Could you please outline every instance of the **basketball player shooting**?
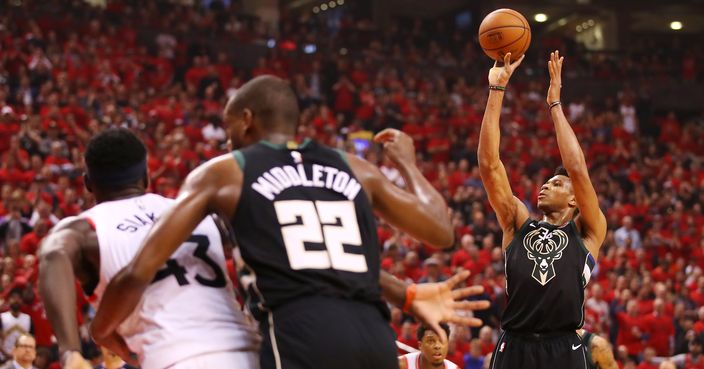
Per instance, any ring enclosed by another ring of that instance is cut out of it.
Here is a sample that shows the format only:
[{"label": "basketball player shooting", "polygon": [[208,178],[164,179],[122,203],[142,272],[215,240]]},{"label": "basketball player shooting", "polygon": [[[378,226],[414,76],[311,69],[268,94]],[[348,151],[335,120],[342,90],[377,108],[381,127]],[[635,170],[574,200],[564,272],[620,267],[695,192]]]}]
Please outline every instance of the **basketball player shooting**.
[{"label": "basketball player shooting", "polygon": [[503,331],[492,357],[492,369],[520,368],[586,368],[586,359],[582,341],[576,332],[583,324],[584,289],[588,282],[606,232],[606,220],[599,207],[597,195],[590,180],[584,156],[577,139],[563,112],[560,95],[563,59],[556,50],[551,54],[548,64],[550,79],[547,102],[554,125],[563,166],[540,189],[537,205],[543,214],[542,220],[529,219],[529,210],[512,192],[505,168],[499,157],[500,137],[499,121],[505,89],[512,74],[524,58],[510,64],[510,53],[505,56],[503,66],[494,65],[489,72],[489,95],[480,133],[478,156],[481,177],[491,205],[495,212],[503,232],[502,246],[505,256],[508,300],[501,321]]},{"label": "basketball player shooting", "polygon": [[380,294],[395,293],[389,300],[395,301],[445,336],[439,326],[440,320],[477,326],[482,321],[459,316],[455,310],[487,308],[488,302],[455,301],[482,290],[472,287],[452,291],[452,287],[468,274],[456,275],[452,282],[407,287],[382,274],[380,289],[380,255],[373,210],[398,228],[427,243],[443,247],[452,245],[454,236],[445,201],[416,167],[412,138],[395,130],[383,131],[376,137],[404,177],[410,191],[401,190],[390,182],[375,166],[364,160],[307,140],[301,143],[294,142],[300,115],[296,97],[286,81],[270,76],[254,78],[241,87],[225,108],[224,117],[232,145],[238,150],[205,163],[188,176],[174,207],[156,222],[138,255],[108,285],[92,327],[93,336],[98,342],[113,335],[117,327],[137,306],[145,289],[158,271],[203,218],[214,212],[231,221],[244,262],[256,275],[254,312],[264,338],[260,358],[261,368],[314,369],[318,368],[371,369],[397,368],[395,338],[388,324],[388,310]]}]

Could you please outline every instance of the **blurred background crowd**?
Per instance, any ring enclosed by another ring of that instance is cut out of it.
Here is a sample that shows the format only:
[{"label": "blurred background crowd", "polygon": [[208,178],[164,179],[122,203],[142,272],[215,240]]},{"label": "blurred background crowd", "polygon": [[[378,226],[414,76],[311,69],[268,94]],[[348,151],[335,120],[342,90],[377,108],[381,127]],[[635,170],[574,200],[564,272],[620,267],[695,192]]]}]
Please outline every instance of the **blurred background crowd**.
[{"label": "blurred background crowd", "polygon": [[[92,135],[109,127],[124,126],[134,130],[148,146],[151,191],[173,198],[187,173],[204,161],[227,151],[226,135],[220,116],[224,103],[248,78],[269,73],[289,80],[298,95],[302,110],[299,134],[354,153],[374,163],[397,185],[404,187],[403,179],[369,139],[386,126],[400,129],[414,137],[419,167],[449,203],[457,236],[454,248],[439,253],[381,222],[377,229],[383,248],[382,268],[405,280],[420,282],[443,280],[462,268],[472,272],[467,284],[484,284],[491,309],[476,313],[486,324],[481,328],[453,327],[448,359],[465,368],[482,368],[484,356],[493,350],[506,293],[500,230],[478,175],[476,152],[480,125],[487,94],[486,74],[492,63],[480,50],[474,32],[455,17],[389,17],[382,22],[363,6],[339,0],[325,12],[320,5],[306,12],[282,11],[273,23],[244,11],[247,1],[177,1],[111,1],[100,6],[81,1],[34,1],[0,0],[0,303],[2,307],[2,357],[12,359],[16,338],[24,331],[36,336],[36,368],[47,368],[55,358],[54,339],[37,291],[37,250],[45,234],[63,217],[76,215],[94,204],[91,194],[83,189],[82,149]],[[684,36],[646,34],[619,46],[618,52],[596,52],[592,46],[558,33],[535,38],[527,57],[508,88],[502,119],[502,155],[514,192],[535,214],[538,189],[561,162],[545,103],[548,78],[545,66],[549,50],[558,49],[566,56],[563,101],[569,118],[580,140],[610,229],[586,293],[585,328],[610,340],[621,368],[649,368],[650,357],[686,353],[704,331],[704,116],[694,88],[704,83],[704,53]],[[393,308],[391,324],[401,342],[417,347],[415,320]],[[87,355],[100,358],[85,329],[91,318],[90,297],[79,293],[78,310]]]}]

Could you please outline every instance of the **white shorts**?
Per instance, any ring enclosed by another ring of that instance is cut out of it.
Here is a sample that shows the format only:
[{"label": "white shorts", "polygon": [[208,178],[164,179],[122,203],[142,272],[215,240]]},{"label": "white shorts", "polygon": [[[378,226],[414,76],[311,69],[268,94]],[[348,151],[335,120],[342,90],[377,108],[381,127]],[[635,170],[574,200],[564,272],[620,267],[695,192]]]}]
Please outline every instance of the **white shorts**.
[{"label": "white shorts", "polygon": [[186,359],[168,367],[168,369],[259,369],[259,353],[256,351],[229,351],[227,352],[216,352],[199,355]]}]

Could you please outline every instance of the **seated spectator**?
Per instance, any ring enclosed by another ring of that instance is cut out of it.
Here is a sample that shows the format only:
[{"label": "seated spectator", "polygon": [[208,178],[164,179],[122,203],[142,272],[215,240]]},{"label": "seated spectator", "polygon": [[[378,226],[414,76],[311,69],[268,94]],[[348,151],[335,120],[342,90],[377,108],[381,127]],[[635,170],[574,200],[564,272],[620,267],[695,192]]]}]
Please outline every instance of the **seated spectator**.
[{"label": "seated spectator", "polygon": [[36,347],[36,343],[33,337],[25,332],[16,336],[11,352],[8,356],[11,360],[0,369],[36,369],[33,364],[37,354]]},{"label": "seated spectator", "polygon": [[618,228],[615,232],[614,237],[615,244],[619,247],[625,247],[633,249],[638,249],[642,247],[641,239],[640,234],[633,226],[633,219],[629,216],[624,216],[622,223],[622,227]]}]

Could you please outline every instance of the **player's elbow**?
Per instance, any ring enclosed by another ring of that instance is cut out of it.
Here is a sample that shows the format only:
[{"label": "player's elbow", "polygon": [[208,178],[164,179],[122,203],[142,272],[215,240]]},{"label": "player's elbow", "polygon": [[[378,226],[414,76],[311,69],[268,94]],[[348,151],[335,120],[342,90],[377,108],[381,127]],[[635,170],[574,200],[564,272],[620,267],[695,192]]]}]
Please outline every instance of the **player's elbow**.
[{"label": "player's elbow", "polygon": [[451,248],[454,244],[454,229],[449,221],[437,226],[441,230],[437,232],[428,241],[434,248],[443,249]]}]

